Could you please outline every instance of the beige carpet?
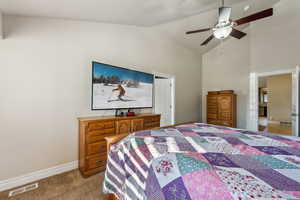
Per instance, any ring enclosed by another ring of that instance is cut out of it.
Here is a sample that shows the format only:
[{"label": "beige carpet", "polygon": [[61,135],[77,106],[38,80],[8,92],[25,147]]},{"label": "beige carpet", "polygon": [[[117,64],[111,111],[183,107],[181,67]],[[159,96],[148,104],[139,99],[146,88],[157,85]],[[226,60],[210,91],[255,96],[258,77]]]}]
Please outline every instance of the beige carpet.
[{"label": "beige carpet", "polygon": [[5,199],[12,200],[104,200],[108,198],[102,192],[102,184],[104,176],[104,173],[101,173],[88,178],[83,178],[80,174],[78,170],[73,171],[69,172],[44,179],[39,181],[39,188],[35,190],[12,197],[8,198],[8,191],[0,192],[0,200],[7,200]]}]

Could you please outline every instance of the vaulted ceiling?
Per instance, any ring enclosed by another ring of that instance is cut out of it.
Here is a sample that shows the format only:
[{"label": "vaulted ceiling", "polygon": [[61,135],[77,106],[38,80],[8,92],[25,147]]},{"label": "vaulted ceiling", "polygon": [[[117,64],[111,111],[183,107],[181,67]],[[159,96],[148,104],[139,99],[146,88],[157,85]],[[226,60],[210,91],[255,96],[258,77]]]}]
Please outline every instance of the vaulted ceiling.
[{"label": "vaulted ceiling", "polygon": [[[200,46],[200,44],[208,38],[212,33],[212,31],[205,32],[188,35],[185,34],[185,31],[195,30],[203,28],[207,28],[212,27],[216,24],[218,15],[218,11],[217,7],[208,11],[195,15],[171,22],[155,26],[159,30],[164,34],[166,34],[177,42],[186,47],[191,48],[198,51],[202,53],[206,52],[214,47],[220,43],[220,40],[215,39],[206,46]],[[273,7],[279,0],[247,0],[245,1],[240,1],[232,6],[232,19],[238,19],[249,15],[262,10]],[[248,25],[236,28],[244,31],[243,29]],[[243,9],[247,6],[251,7],[246,11]],[[264,20],[270,20],[270,18],[265,18]],[[275,11],[274,15],[276,15],[276,9]],[[254,23],[259,23],[257,22],[251,22]]]},{"label": "vaulted ceiling", "polygon": [[[213,26],[216,22],[217,16],[217,9],[220,5],[221,0],[0,0],[0,9],[4,14],[9,15],[44,17],[68,19],[93,21],[109,23],[142,26],[152,26],[181,44],[189,48],[196,49],[203,52],[217,44],[216,42],[212,42],[208,47],[200,47],[201,42],[208,37],[210,33],[202,33],[186,36],[185,31]],[[233,18],[237,18],[242,17],[254,12],[270,7],[280,0],[225,0],[225,5],[233,7]],[[250,5],[250,9],[245,12],[243,8],[247,5]]]}]

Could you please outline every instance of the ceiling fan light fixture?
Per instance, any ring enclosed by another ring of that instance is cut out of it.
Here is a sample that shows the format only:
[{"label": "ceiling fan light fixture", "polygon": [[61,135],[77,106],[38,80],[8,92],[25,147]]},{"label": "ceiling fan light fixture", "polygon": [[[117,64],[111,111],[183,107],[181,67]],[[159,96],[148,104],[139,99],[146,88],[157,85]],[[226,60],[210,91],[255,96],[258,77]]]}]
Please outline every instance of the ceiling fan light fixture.
[{"label": "ceiling fan light fixture", "polygon": [[213,35],[215,36],[215,38],[222,40],[228,37],[232,31],[233,30],[232,26],[223,26],[225,27],[221,27],[213,29],[214,33],[213,31]]}]

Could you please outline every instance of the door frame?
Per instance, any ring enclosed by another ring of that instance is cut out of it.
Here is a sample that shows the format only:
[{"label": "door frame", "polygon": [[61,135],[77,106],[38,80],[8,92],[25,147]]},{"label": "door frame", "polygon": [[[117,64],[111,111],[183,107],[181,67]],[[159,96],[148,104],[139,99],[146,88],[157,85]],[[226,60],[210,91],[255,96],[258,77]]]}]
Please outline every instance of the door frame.
[{"label": "door frame", "polygon": [[[280,70],[268,72],[264,72],[260,73],[254,72],[250,73],[250,84],[249,99],[248,116],[247,125],[247,129],[255,131],[258,131],[259,119],[258,114],[259,116],[258,104],[259,106],[258,94],[259,86],[258,81],[260,77],[264,77],[276,75],[288,74],[292,74],[292,94],[293,104],[295,103],[296,101],[294,110],[292,110],[293,114],[296,110],[296,114],[299,115],[299,80],[295,85],[295,75],[297,75],[297,79],[299,79],[299,73],[300,67],[298,66],[295,68],[284,70]],[[299,117],[297,117],[296,124],[296,130],[293,131],[294,136],[300,136],[299,133]]]},{"label": "door frame", "polygon": [[157,76],[162,77],[168,79],[172,80],[171,81],[171,121],[172,125],[175,124],[175,85],[176,79],[175,75],[173,75],[157,72],[152,73],[154,74],[154,93],[153,97],[154,105],[153,111],[155,114],[155,83],[156,85],[155,79],[156,81],[155,77]]}]

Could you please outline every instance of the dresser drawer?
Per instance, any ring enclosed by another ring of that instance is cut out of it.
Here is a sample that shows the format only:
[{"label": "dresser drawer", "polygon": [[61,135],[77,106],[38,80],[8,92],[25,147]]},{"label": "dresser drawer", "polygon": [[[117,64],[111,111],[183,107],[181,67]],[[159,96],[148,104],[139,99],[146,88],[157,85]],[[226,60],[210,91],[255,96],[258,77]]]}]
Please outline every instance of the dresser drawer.
[{"label": "dresser drawer", "polygon": [[100,122],[95,122],[89,123],[88,127],[88,131],[98,130],[105,129],[114,128],[115,126],[115,122],[113,121],[102,121]]},{"label": "dresser drawer", "polygon": [[144,118],[144,123],[151,123],[152,122],[152,118],[150,117],[146,117],[148,118]]},{"label": "dresser drawer", "polygon": [[160,117],[158,115],[157,117],[153,117],[151,121],[154,122],[160,122]]},{"label": "dresser drawer", "polygon": [[218,107],[218,103],[217,102],[213,102],[209,101],[208,103],[207,101],[207,107],[212,107],[217,108]]},{"label": "dresser drawer", "polygon": [[110,128],[112,129],[106,129],[94,131],[91,131],[86,134],[86,139],[87,143],[91,143],[103,140],[105,138],[103,137],[111,136],[115,135],[115,128]]},{"label": "dresser drawer", "polygon": [[87,170],[89,170],[94,169],[100,167],[105,167],[106,165],[106,155],[107,157],[106,153],[104,154],[99,154],[86,158],[86,160],[87,166],[86,164]]},{"label": "dresser drawer", "polygon": [[208,113],[207,116],[208,119],[216,119],[214,120],[218,119],[218,118],[217,114]]},{"label": "dresser drawer", "polygon": [[230,122],[222,121],[220,124],[220,125],[229,127],[233,127],[233,126],[232,122]]},{"label": "dresser drawer", "polygon": [[207,100],[208,105],[209,103],[213,104],[217,104],[217,97],[208,97]]},{"label": "dresser drawer", "polygon": [[95,143],[87,144],[87,147],[86,152],[88,156],[95,154],[103,153],[107,151],[106,142],[104,139],[100,141]]},{"label": "dresser drawer", "polygon": [[208,105],[210,104],[207,104],[207,110],[211,109],[215,110],[219,109],[218,108],[217,104],[211,105],[213,104]]}]

